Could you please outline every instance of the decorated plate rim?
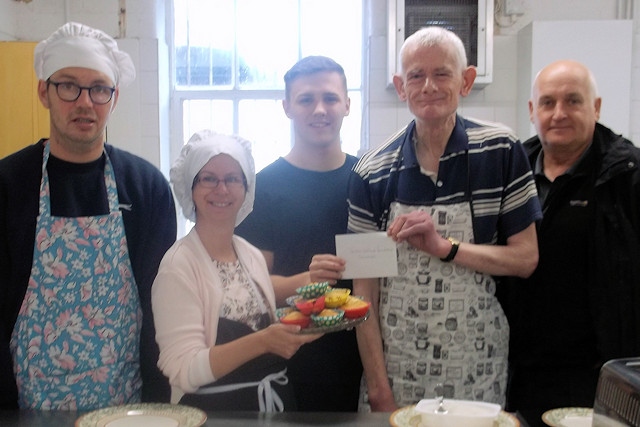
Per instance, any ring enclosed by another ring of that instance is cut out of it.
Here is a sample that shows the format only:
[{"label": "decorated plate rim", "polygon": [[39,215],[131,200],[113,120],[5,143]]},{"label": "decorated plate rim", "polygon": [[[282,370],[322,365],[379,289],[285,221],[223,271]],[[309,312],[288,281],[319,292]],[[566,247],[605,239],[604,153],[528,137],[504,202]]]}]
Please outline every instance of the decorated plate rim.
[{"label": "decorated plate rim", "polygon": [[[520,427],[520,422],[515,416],[504,411],[500,411],[497,421],[498,422],[493,424],[498,427]],[[389,419],[391,426],[396,427],[413,427],[408,424],[400,424],[396,418],[399,416],[403,416],[407,412],[416,412],[414,411],[416,404],[412,405],[409,405],[398,409],[392,413]],[[415,427],[423,427],[417,425]]]},{"label": "decorated plate rim", "polygon": [[566,418],[567,416],[591,418],[593,415],[593,409],[586,407],[563,407],[549,410],[543,413],[542,418],[543,422],[552,427],[563,427],[560,423],[562,419]]},{"label": "decorated plate rim", "polygon": [[104,408],[85,413],[78,418],[75,423],[75,427],[89,427],[102,426],[101,421],[114,421],[114,417],[122,414],[122,418],[127,417],[129,412],[141,412],[134,415],[148,415],[163,416],[177,420],[183,419],[184,423],[179,421],[179,427],[198,427],[203,425],[207,419],[206,413],[199,409],[190,406],[164,403],[138,403]]}]

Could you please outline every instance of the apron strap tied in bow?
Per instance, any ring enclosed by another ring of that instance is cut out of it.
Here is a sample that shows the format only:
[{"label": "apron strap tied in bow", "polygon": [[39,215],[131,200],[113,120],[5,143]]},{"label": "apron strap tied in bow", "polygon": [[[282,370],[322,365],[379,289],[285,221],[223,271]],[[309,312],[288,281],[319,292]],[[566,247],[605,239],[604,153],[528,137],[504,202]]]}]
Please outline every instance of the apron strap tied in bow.
[{"label": "apron strap tied in bow", "polygon": [[213,394],[239,390],[244,388],[257,387],[257,392],[260,412],[284,412],[284,405],[282,400],[276,391],[271,386],[272,381],[281,385],[285,385],[289,382],[286,374],[287,368],[279,372],[265,376],[262,380],[255,382],[248,382],[200,388],[195,394]]}]

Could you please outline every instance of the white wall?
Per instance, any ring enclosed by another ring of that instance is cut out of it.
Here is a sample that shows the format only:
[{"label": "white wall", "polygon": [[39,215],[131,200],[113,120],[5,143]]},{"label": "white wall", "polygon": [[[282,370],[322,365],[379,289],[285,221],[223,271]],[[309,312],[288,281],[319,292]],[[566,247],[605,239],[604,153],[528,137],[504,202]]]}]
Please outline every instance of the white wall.
[{"label": "white wall", "polygon": [[[77,20],[99,28],[115,36],[120,36],[119,7],[126,4],[125,32],[122,47],[134,56],[139,76],[134,85],[123,89],[123,96],[110,126],[110,142],[129,149],[147,158],[166,172],[169,164],[169,104],[168,99],[169,73],[161,70],[168,70],[165,18],[171,0],[39,0],[25,2],[6,0],[0,4],[0,40],[39,40],[47,36],[67,20]],[[499,121],[517,130],[518,112],[523,108],[518,99],[518,32],[534,20],[607,20],[624,18],[633,9],[634,33],[630,103],[630,129],[625,135],[640,144],[640,120],[633,119],[640,116],[640,17],[640,0],[515,0],[523,4],[525,14],[518,16],[497,15],[494,31],[494,81],[484,89],[473,91],[462,103],[460,110],[462,114],[488,120]],[[397,129],[405,125],[411,118],[405,104],[398,101],[394,90],[388,88],[386,82],[387,14],[386,0],[366,0],[368,34],[366,38],[366,45],[370,55],[367,62],[370,104],[365,106],[363,123],[369,125],[363,130],[364,143],[372,147],[380,144]],[[615,100],[603,99],[603,108]],[[508,0],[495,0],[497,5]],[[518,135],[523,139],[532,135]]]},{"label": "white wall", "polygon": [[580,61],[590,68],[598,83],[598,91],[603,100],[599,122],[625,135],[630,135],[630,106],[633,28],[633,21],[616,19],[612,20],[534,21],[518,32],[518,100],[517,105],[518,125],[515,131],[520,135],[530,135],[535,133],[535,128],[531,125],[527,106],[531,93],[531,82],[539,70],[554,61],[567,58]]}]

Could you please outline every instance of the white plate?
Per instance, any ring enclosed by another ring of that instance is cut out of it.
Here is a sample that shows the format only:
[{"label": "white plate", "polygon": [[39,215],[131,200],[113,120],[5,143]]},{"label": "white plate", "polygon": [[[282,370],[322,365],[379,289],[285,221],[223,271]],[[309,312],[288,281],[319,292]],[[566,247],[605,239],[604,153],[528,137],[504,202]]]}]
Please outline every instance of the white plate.
[{"label": "white plate", "polygon": [[83,415],[76,420],[75,427],[195,427],[202,426],[205,422],[207,418],[206,414],[200,410],[189,406],[155,403],[140,403],[106,408],[94,411]]},{"label": "white plate", "polygon": [[547,411],[542,416],[542,420],[548,425],[554,427],[591,427],[593,415],[593,408],[573,407],[568,407],[566,408],[559,408]]},{"label": "white plate", "polygon": [[[411,405],[399,409],[392,413],[390,417],[390,424],[394,427],[430,427],[424,425],[421,421],[421,416],[415,409],[415,405]],[[516,417],[506,412],[502,411],[499,414],[497,419],[494,423],[494,427],[520,427],[520,423]]]}]

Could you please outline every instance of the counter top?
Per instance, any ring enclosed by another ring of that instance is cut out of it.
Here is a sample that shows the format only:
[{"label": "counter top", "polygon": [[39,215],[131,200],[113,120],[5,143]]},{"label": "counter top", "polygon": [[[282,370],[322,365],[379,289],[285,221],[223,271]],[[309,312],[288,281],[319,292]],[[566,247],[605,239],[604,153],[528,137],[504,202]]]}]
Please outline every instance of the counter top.
[{"label": "counter top", "polygon": [[[267,414],[255,412],[210,412],[204,426],[244,427],[259,426],[279,427],[288,426],[313,426],[317,427],[324,426],[360,427],[390,427],[390,413],[325,413],[291,412]],[[71,411],[24,411],[0,411],[0,426],[5,427],[73,427],[76,419],[83,413]]]},{"label": "counter top", "polygon": [[[321,427],[326,426],[355,427],[390,427],[390,413],[379,412],[373,413],[336,412],[294,412],[276,413],[242,412],[209,412],[204,427],[252,427],[264,426],[275,427],[308,426]],[[37,411],[33,410],[5,411],[0,410],[0,426],[5,427],[73,427],[77,418],[84,413],[72,411]],[[516,414],[521,427],[528,427],[527,423],[523,421],[519,414]]]}]

